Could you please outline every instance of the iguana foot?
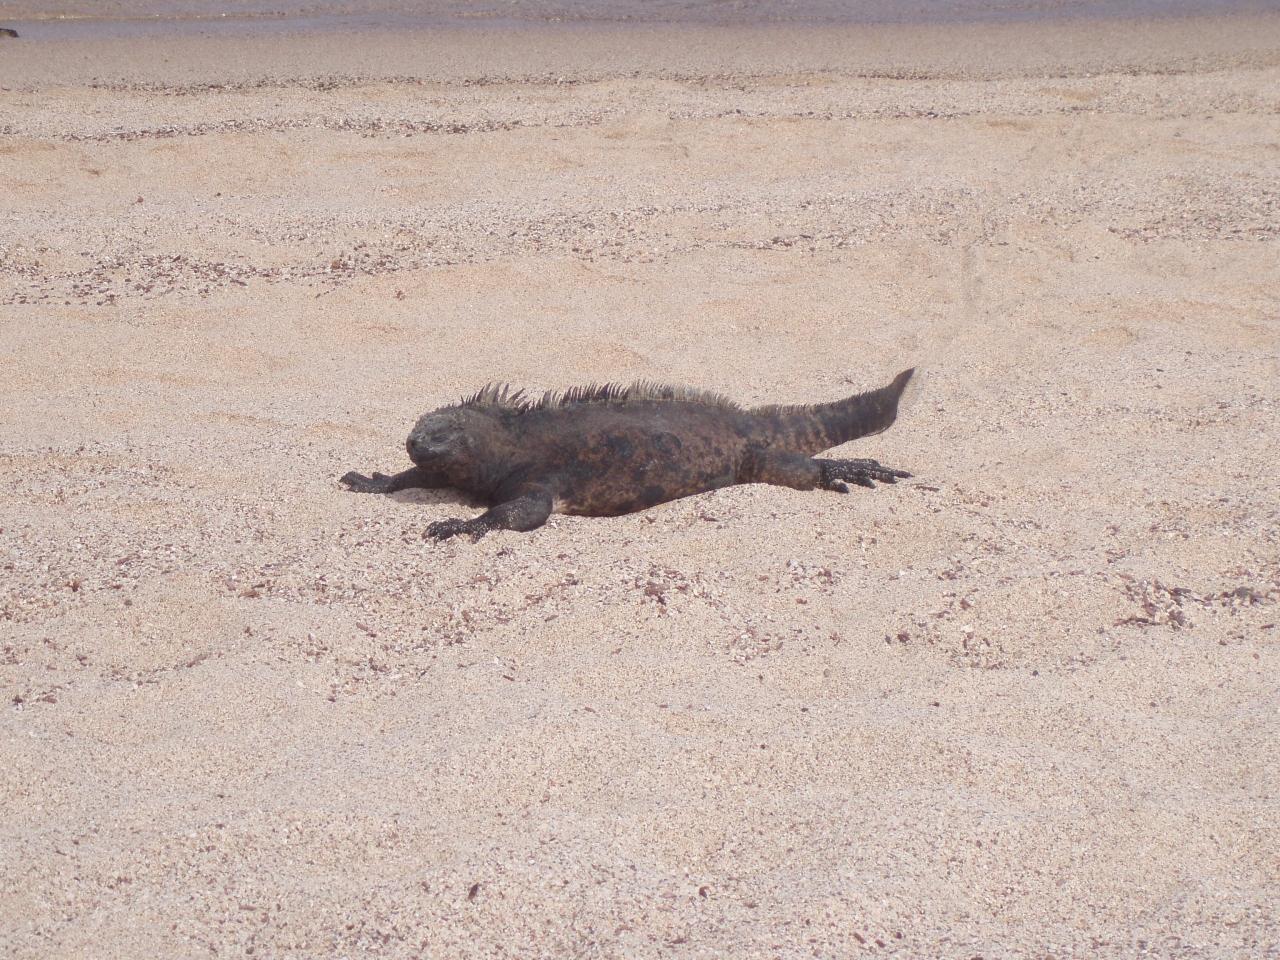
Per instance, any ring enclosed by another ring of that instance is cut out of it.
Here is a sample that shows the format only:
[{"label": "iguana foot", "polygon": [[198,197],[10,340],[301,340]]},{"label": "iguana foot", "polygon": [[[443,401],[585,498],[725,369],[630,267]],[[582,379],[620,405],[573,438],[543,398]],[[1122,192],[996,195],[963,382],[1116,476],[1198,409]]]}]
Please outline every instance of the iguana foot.
[{"label": "iguana foot", "polygon": [[387,493],[393,490],[392,483],[395,478],[389,475],[375,472],[370,476],[365,476],[357,472],[353,471],[342,476],[339,482],[347,486],[352,492],[367,493]]},{"label": "iguana foot", "polygon": [[474,542],[482,537],[490,529],[487,524],[478,523],[477,520],[465,520],[458,518],[450,518],[429,524],[424,532],[424,539],[431,539],[441,541],[463,534],[469,535]]},{"label": "iguana foot", "polygon": [[442,486],[438,478],[416,466],[394,475],[388,475],[376,472],[367,477],[354,471],[346,474],[339,479],[354,492],[389,494],[412,488],[426,488]]},{"label": "iguana foot", "polygon": [[894,483],[899,479],[911,477],[909,472],[889,468],[872,459],[848,459],[846,460],[819,460],[820,468],[821,484],[823,488],[845,493],[849,492],[849,483],[868,488],[874,488],[874,481],[885,483]]},{"label": "iguana foot", "polygon": [[494,530],[529,531],[542,526],[550,515],[553,504],[552,494],[544,488],[534,488],[495,505],[481,515],[468,520],[453,518],[435,522],[426,527],[425,537],[437,540],[443,540],[461,534],[469,534],[473,542]]}]

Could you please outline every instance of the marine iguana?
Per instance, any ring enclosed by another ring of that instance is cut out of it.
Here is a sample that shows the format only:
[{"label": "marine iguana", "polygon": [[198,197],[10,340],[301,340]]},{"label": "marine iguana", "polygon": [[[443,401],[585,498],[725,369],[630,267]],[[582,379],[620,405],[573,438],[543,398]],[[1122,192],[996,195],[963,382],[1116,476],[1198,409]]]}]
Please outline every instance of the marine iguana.
[{"label": "marine iguana", "polygon": [[739,483],[769,483],[805,490],[820,488],[848,493],[850,483],[870,488],[911,475],[868,459],[816,459],[812,455],[853,439],[884,431],[895,422],[900,399],[916,371],[908,368],[885,387],[829,403],[743,408],[718,394],[652,383],[589,385],[533,399],[506,384],[491,384],[470,397],[421,416],[405,442],[413,467],[395,475],[347,473],[340,481],[355,492],[389,493],[413,487],[458,489],[492,506],[475,519],[447,519],[429,524],[424,535],[440,541],[462,533],[477,539],[495,529],[530,531],[544,524],[552,512],[593,516],[613,516],[641,510],[667,501]]}]

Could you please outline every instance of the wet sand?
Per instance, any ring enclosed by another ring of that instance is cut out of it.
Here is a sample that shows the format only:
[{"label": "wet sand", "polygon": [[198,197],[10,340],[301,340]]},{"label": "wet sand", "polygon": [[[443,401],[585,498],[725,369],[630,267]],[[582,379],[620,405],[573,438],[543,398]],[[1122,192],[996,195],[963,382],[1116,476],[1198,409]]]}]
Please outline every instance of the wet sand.
[{"label": "wet sand", "polygon": [[[855,957],[1277,956],[1280,845],[1280,534],[1274,463],[1279,459],[1280,17],[983,27],[618,27],[1,42],[0,46],[0,691],[0,942],[5,956]],[[593,380],[670,379],[756,403],[827,400],[880,384],[910,362],[929,367],[927,393],[889,432],[838,450],[913,470],[912,481],[846,496],[744,485],[616,519],[555,518],[538,532],[428,545],[426,524],[476,510],[444,491],[357,497],[335,482],[346,470],[398,469],[416,415],[497,378],[544,390]]]}]

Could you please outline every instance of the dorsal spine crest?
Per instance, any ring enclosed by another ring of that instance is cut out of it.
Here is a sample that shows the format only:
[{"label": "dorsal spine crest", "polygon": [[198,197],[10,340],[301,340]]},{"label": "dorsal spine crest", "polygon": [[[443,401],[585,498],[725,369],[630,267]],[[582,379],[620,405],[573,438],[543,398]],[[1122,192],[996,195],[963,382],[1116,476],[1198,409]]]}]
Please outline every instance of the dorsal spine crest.
[{"label": "dorsal spine crest", "polygon": [[459,406],[492,407],[520,414],[535,411],[566,408],[581,405],[622,404],[630,402],[689,402],[735,411],[742,409],[737,403],[720,394],[699,389],[641,380],[628,384],[612,383],[591,383],[560,390],[547,391],[539,398],[530,397],[524,390],[507,383],[490,383],[476,393],[464,398]]}]

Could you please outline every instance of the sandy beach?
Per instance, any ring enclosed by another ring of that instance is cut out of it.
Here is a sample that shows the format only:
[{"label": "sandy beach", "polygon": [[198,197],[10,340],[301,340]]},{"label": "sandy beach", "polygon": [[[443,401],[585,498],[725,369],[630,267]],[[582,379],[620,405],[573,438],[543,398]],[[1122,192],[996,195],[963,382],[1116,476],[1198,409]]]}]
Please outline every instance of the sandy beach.
[{"label": "sandy beach", "polygon": [[[216,36],[0,38],[0,957],[850,958],[1280,957],[1280,122],[1280,14],[1159,20],[928,26],[499,25]],[[344,472],[403,469],[405,435],[418,415],[498,379],[543,391],[591,381],[661,380],[719,391],[745,404],[826,401],[880,385],[911,363],[929,370],[923,398],[888,432],[836,450],[913,471],[912,480],[846,495],[742,485],[613,519],[556,516],[541,530],[434,544],[421,537],[429,522],[478,510],[446,490],[358,496],[336,483]]]}]

